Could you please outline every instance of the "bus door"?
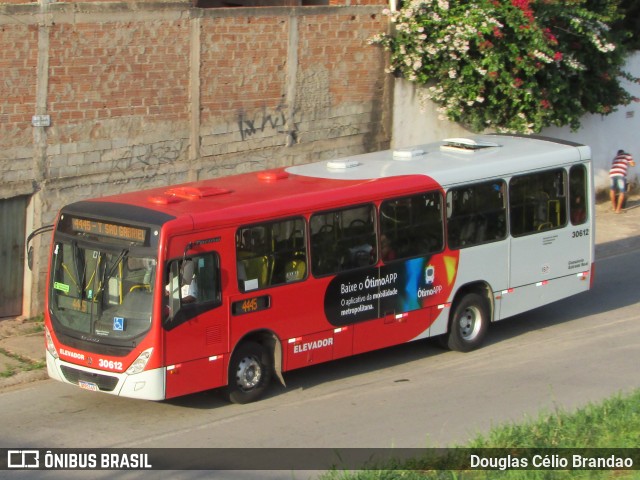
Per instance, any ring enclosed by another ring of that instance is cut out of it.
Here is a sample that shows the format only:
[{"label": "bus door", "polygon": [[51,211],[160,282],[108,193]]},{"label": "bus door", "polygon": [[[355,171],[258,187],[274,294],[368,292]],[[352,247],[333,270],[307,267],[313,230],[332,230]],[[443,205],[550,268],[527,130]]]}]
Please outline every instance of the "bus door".
[{"label": "bus door", "polygon": [[512,178],[510,185],[510,221],[511,229],[510,270],[510,288],[503,292],[499,318],[504,318],[585,290],[589,289],[588,274],[592,259],[592,229],[589,219],[593,212],[588,212],[589,204],[586,200],[588,191],[587,170],[584,165],[576,165],[568,171],[563,168],[528,174]]},{"label": "bus door", "polygon": [[228,308],[225,308],[222,293],[222,260],[223,242],[221,237],[192,242],[182,238],[175,239],[170,248],[172,259],[166,264],[165,281],[165,302],[163,323],[164,331],[164,357],[167,370],[166,379],[166,398],[215,388],[224,385],[226,378],[224,357],[228,350]]}]

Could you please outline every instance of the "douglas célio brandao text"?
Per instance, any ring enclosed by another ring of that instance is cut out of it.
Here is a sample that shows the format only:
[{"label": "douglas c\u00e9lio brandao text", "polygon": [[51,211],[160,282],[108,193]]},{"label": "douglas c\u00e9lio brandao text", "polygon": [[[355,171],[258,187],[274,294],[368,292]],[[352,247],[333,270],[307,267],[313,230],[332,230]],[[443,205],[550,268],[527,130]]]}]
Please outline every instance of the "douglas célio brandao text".
[{"label": "douglas c\u00e9lio brandao text", "polygon": [[473,454],[470,457],[470,469],[508,470],[511,469],[630,469],[634,468],[634,462],[633,458],[615,455],[597,456],[586,456],[579,454],[562,455],[552,454],[536,454],[529,456],[517,456],[513,455],[497,456],[484,456]]}]

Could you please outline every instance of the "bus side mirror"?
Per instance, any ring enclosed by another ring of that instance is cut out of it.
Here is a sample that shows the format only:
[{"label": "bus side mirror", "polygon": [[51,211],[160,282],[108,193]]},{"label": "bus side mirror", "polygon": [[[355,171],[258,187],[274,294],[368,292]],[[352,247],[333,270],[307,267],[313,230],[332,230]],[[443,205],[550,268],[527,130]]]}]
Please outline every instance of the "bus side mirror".
[{"label": "bus side mirror", "polygon": [[26,242],[27,250],[27,262],[29,270],[32,270],[33,266],[33,247],[30,243],[32,239],[36,236],[53,230],[55,225],[47,225],[37,229],[30,234],[27,238]]}]

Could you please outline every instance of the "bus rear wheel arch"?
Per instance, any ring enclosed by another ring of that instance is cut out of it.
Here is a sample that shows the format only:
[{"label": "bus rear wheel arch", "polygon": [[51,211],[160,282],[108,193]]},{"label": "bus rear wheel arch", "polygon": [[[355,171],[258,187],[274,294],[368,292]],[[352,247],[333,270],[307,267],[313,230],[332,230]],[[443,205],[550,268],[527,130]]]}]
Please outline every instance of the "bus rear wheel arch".
[{"label": "bus rear wheel arch", "polygon": [[452,350],[462,352],[469,352],[479,347],[484,341],[490,321],[490,314],[491,310],[487,298],[478,292],[470,291],[458,297],[454,302],[451,309],[448,332],[443,339],[444,346]]},{"label": "bus rear wheel arch", "polygon": [[242,404],[249,403],[260,399],[269,387],[273,374],[273,360],[271,350],[261,344],[254,341],[246,341],[238,346],[231,357],[229,365],[228,385],[225,390],[226,396],[231,403]]}]

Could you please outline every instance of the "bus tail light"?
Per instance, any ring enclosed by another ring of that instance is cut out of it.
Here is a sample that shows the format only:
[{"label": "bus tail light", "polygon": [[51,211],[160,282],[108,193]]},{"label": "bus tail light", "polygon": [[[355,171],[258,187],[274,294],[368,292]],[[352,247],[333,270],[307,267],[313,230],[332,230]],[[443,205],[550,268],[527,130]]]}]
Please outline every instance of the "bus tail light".
[{"label": "bus tail light", "polygon": [[50,333],[48,328],[46,327],[45,326],[45,331],[46,347],[47,351],[56,359],[59,358],[57,351],[54,344]]},{"label": "bus tail light", "polygon": [[580,280],[584,281],[589,280],[589,289],[593,289],[593,282],[594,274],[593,276],[595,264],[592,264],[590,270],[588,271],[578,273],[577,276]]},{"label": "bus tail light", "polygon": [[179,373],[179,372],[181,365],[182,364],[177,364],[175,365],[167,366],[166,370],[168,374],[172,374],[171,375]]},{"label": "bus tail light", "polygon": [[153,347],[142,352],[139,356],[126,371],[127,374],[130,375],[138,374],[144,370],[150,358],[153,351]]}]

